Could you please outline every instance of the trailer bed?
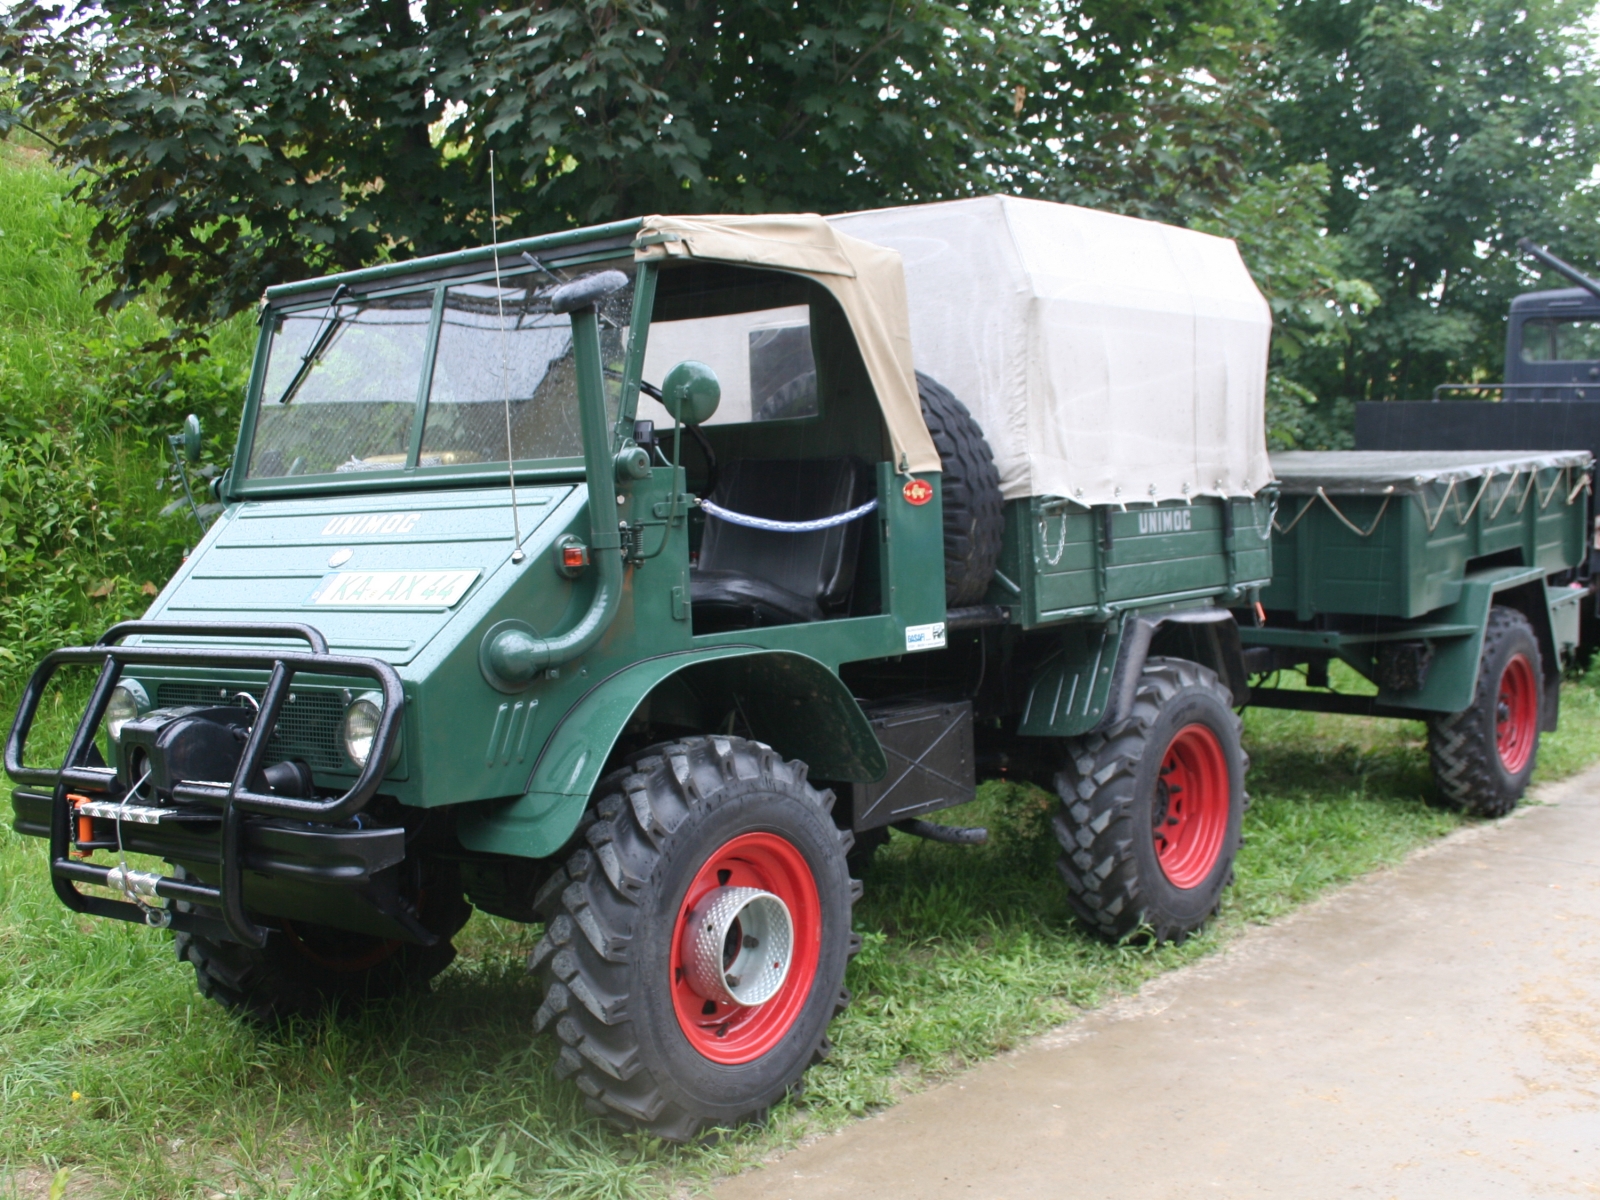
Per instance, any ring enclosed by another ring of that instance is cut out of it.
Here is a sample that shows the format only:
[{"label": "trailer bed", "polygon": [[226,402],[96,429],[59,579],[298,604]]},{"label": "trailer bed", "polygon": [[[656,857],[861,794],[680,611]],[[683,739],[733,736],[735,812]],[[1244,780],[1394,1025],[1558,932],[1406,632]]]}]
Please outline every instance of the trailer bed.
[{"label": "trailer bed", "polygon": [[1416,619],[1456,602],[1468,572],[1483,566],[1516,566],[1556,573],[1577,565],[1585,554],[1590,455],[1584,451],[1495,453],[1478,451],[1428,452],[1289,452],[1272,457],[1281,495],[1273,536],[1273,581],[1259,596],[1264,607],[1306,622],[1323,613]]}]

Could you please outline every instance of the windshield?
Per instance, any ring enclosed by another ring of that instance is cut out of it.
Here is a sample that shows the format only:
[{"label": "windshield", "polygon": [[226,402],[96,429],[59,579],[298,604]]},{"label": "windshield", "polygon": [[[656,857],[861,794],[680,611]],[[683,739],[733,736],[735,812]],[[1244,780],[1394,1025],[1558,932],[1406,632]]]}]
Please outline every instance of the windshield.
[{"label": "windshield", "polygon": [[[247,473],[254,479],[507,462],[508,432],[513,460],[577,459],[582,453],[570,317],[549,312],[548,296],[556,281],[546,272],[524,272],[495,281],[450,282],[380,298],[337,297],[337,303],[277,314],[271,334]],[[601,342],[609,418],[615,420],[634,292],[631,284],[601,304]],[[560,272],[564,280],[597,268]]]}]

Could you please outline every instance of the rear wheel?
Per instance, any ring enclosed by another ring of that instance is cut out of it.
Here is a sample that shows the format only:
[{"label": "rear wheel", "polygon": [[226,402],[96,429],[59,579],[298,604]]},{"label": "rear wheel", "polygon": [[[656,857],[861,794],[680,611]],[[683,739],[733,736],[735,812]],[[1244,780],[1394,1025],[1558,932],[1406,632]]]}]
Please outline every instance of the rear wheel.
[{"label": "rear wheel", "polygon": [[1444,805],[1483,817],[1503,817],[1517,806],[1535,769],[1542,717],[1543,665],[1537,637],[1525,615],[1511,607],[1494,606],[1489,615],[1473,704],[1461,712],[1431,718],[1428,727],[1429,750],[1439,799]]},{"label": "rear wheel", "polygon": [[431,947],[304,922],[277,919],[264,948],[254,949],[185,932],[174,935],[177,959],[192,965],[201,994],[260,1023],[270,1025],[298,1016],[310,1017],[330,1008],[382,999],[425,986],[456,958],[451,939],[472,913],[452,873],[441,866],[431,871],[419,893],[418,911],[423,924],[440,939]]},{"label": "rear wheel", "polygon": [[1054,825],[1064,853],[1058,864],[1079,918],[1104,937],[1121,938],[1146,925],[1158,941],[1181,941],[1204,924],[1216,910],[1231,879],[1245,803],[1243,781],[1247,762],[1240,743],[1241,722],[1230,707],[1231,697],[1212,671],[1184,659],[1150,658],[1141,676],[1132,713],[1110,731],[1067,742],[1068,760],[1054,782],[1063,803]]},{"label": "rear wheel", "polygon": [[732,1125],[759,1115],[786,1093],[827,1049],[826,1026],[849,999],[842,982],[847,961],[860,943],[850,929],[852,904],[859,891],[845,867],[852,836],[830,820],[831,793],[819,793],[806,782],[806,768],[753,741],[707,736],[647,749],[600,783],[585,841],[545,888],[538,905],[551,919],[529,962],[545,987],[536,1027],[552,1027],[561,1044],[556,1074],[572,1078],[596,1113],[669,1139],[685,1140],[707,1127]]}]

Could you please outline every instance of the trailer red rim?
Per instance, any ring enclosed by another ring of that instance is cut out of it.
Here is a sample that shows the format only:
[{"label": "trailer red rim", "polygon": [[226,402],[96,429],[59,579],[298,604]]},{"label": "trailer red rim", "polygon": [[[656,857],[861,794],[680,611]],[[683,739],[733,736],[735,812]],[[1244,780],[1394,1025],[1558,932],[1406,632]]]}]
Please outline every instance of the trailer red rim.
[{"label": "trailer red rim", "polygon": [[[820,955],[822,920],[818,889],[809,864],[799,850],[785,838],[773,833],[746,833],[727,842],[708,857],[685,893],[673,929],[669,964],[673,1005],[679,1026],[692,1047],[709,1060],[728,1065],[751,1062],[775,1048],[794,1025],[804,1009],[816,978]],[[783,902],[793,926],[792,950],[783,982],[766,1002],[750,1007],[705,996],[694,990],[685,967],[685,942],[691,914],[700,900],[718,888],[751,888],[772,894]]]},{"label": "trailer red rim", "polygon": [[1500,677],[1496,710],[1496,743],[1502,764],[1508,773],[1515,775],[1527,766],[1537,741],[1538,705],[1538,684],[1531,661],[1525,654],[1516,653],[1507,663]]},{"label": "trailer red rim", "polygon": [[1232,790],[1226,755],[1217,734],[1205,724],[1194,723],[1178,730],[1162,759],[1152,820],[1154,844],[1159,864],[1170,884],[1182,890],[1197,887],[1207,879],[1219,858],[1228,825]]}]

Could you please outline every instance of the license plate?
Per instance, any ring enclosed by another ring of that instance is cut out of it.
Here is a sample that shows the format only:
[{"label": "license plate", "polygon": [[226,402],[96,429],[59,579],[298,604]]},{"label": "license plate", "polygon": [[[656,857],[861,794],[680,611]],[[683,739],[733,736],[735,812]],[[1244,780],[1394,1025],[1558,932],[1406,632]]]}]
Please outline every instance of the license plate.
[{"label": "license plate", "polygon": [[308,604],[321,606],[384,607],[451,607],[462,597],[481,572],[477,568],[460,570],[404,571],[400,570],[337,572],[325,576],[307,600]]}]

